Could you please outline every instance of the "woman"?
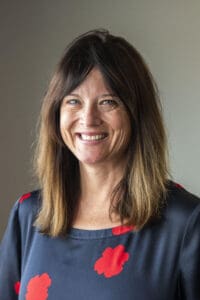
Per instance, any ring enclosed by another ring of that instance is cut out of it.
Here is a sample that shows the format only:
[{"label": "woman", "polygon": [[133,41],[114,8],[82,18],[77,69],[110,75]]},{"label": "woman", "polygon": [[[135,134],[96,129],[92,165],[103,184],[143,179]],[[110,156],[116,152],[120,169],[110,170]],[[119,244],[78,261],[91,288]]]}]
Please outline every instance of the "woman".
[{"label": "woman", "polygon": [[8,226],[1,245],[0,284],[1,300],[24,299],[29,300],[60,299],[131,300],[200,299],[199,279],[200,275],[200,208],[199,199],[169,179],[166,138],[156,86],[144,60],[134,47],[123,38],[114,36],[104,29],[88,32],[74,40],[68,47],[56,70],[43,103],[41,114],[40,131],[36,153],[36,171],[40,185],[40,190],[23,195],[15,204],[11,213]]}]

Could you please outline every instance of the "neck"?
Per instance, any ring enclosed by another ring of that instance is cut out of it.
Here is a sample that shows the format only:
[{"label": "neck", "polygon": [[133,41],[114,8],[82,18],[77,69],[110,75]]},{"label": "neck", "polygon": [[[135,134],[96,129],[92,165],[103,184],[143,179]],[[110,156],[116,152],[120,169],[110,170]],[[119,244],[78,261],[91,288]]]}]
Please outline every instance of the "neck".
[{"label": "neck", "polygon": [[118,164],[112,165],[104,164],[94,165],[88,165],[80,164],[81,193],[79,200],[79,203],[75,218],[74,219],[73,226],[79,228],[95,228],[99,229],[103,226],[106,228],[115,225],[121,224],[120,218],[116,213],[112,213],[111,220],[109,216],[110,201],[110,197],[113,189],[123,177],[125,167],[125,163]]},{"label": "neck", "polygon": [[88,165],[80,164],[81,188],[81,201],[101,206],[102,205],[109,205],[109,200],[113,189],[123,177],[125,167],[125,163],[123,162],[117,164],[111,165],[106,164],[92,165]]}]

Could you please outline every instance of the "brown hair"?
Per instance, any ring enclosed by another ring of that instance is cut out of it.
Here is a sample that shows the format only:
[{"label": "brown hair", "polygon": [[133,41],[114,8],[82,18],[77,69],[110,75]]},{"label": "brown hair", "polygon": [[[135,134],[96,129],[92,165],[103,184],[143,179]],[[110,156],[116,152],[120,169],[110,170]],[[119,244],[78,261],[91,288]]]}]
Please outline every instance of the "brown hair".
[{"label": "brown hair", "polygon": [[[40,129],[35,157],[35,169],[40,184],[42,196],[42,206],[36,221],[35,225],[39,227],[41,232],[54,236],[65,235],[70,227],[74,217],[80,192],[79,162],[66,146],[61,137],[59,121],[60,117],[60,108],[63,98],[77,87],[86,77],[93,68],[97,67],[101,72],[106,82],[111,89],[123,102],[129,115],[132,128],[132,135],[128,150],[128,163],[123,178],[113,190],[113,194],[109,212],[114,211],[120,215],[122,222],[125,218],[129,220],[129,224],[133,224],[140,228],[146,224],[150,219],[159,215],[160,208],[166,196],[169,172],[168,167],[168,156],[166,136],[161,111],[161,107],[155,82],[143,59],[136,49],[128,42],[124,38],[111,35],[107,30],[92,30],[78,37],[68,46],[51,81],[42,106],[40,120]],[[117,206],[112,204],[117,198]]]}]

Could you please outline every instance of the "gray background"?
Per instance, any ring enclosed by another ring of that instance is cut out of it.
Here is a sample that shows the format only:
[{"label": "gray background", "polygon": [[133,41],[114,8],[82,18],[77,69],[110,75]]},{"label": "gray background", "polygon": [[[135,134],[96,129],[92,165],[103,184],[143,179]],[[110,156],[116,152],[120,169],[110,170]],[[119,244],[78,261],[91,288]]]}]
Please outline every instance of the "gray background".
[{"label": "gray background", "polygon": [[31,162],[36,123],[42,99],[55,66],[68,42],[81,33],[96,28],[103,27],[108,29],[114,34],[121,35],[128,39],[142,54],[146,60],[158,84],[164,109],[164,117],[168,134],[172,174],[175,180],[194,193],[200,195],[199,175],[200,161],[200,142],[199,137],[200,123],[199,119],[200,107],[200,0],[185,1],[147,0],[128,0],[124,1],[98,0],[62,1],[48,0],[34,1],[8,1],[0,1],[0,64],[1,78],[0,82],[1,96],[0,136],[1,140],[0,171],[0,237],[4,231],[10,209],[18,196],[35,188],[32,177]]}]

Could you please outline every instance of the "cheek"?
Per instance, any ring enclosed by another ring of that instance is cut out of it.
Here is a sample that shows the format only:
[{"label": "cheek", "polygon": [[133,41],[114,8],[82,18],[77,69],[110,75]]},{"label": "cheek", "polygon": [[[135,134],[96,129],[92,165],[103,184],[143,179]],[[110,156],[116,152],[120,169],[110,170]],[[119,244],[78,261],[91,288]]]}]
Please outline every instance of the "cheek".
[{"label": "cheek", "polygon": [[72,116],[69,114],[65,112],[61,112],[60,117],[60,128],[61,132],[63,132],[69,129],[70,129],[70,127],[72,123]]},{"label": "cheek", "polygon": [[67,114],[63,114],[63,112],[60,116],[60,132],[64,142],[66,143],[64,144],[68,144],[70,140],[69,134],[70,132],[70,119]]},{"label": "cheek", "polygon": [[114,131],[120,131],[124,134],[130,135],[131,129],[131,127],[128,115],[126,113],[122,113],[118,115],[117,115],[110,120],[110,124],[112,124],[112,127]]}]

